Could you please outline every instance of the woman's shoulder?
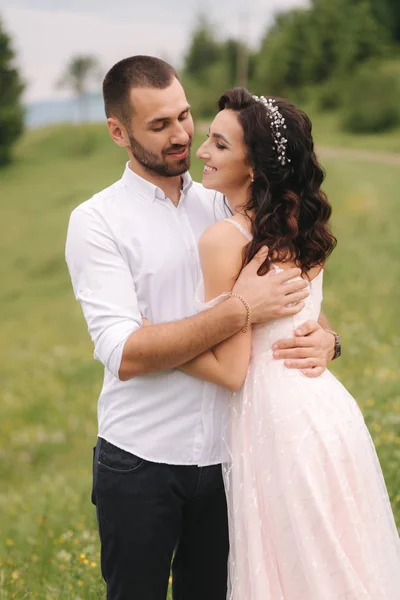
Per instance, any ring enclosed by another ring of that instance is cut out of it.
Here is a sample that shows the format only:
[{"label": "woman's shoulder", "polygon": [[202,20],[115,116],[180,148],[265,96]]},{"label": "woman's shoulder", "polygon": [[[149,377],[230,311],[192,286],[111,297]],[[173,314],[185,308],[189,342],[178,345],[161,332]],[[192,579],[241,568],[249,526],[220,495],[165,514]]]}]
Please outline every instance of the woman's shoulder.
[{"label": "woman's shoulder", "polygon": [[213,224],[204,231],[200,239],[199,244],[200,248],[219,248],[228,247],[232,248],[237,246],[241,248],[248,243],[248,238],[247,240],[240,228],[232,225],[231,219],[223,219]]},{"label": "woman's shoulder", "polygon": [[242,248],[248,244],[251,238],[251,233],[249,232],[248,221],[243,215],[235,215],[234,217],[230,217],[217,222],[206,229],[200,239],[200,245],[222,246],[229,244],[235,244]]},{"label": "woman's shoulder", "polygon": [[225,220],[230,221],[236,223],[240,225],[249,233],[250,233],[251,227],[251,222],[250,218],[245,215],[240,213],[236,213],[235,215]]}]

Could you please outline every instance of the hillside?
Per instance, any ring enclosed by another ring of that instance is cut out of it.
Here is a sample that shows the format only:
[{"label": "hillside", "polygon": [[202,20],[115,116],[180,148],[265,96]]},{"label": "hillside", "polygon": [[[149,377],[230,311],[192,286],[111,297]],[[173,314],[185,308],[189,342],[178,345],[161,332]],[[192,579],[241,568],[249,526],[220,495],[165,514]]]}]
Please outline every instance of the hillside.
[{"label": "hillside", "polygon": [[[0,205],[2,228],[0,243],[0,269],[2,273],[0,339],[1,365],[0,476],[3,483],[0,492],[0,529],[6,542],[0,546],[0,599],[24,597],[24,590],[45,600],[72,598],[91,599],[102,597],[94,510],[90,503],[91,450],[96,434],[96,402],[102,381],[102,367],[93,361],[91,345],[79,306],[74,300],[64,259],[65,234],[71,209],[121,176],[126,157],[112,144],[103,125],[92,125],[85,127],[60,126],[30,131],[18,146],[16,164],[0,173]],[[395,165],[367,162],[356,156],[342,156],[340,150],[324,160],[327,176],[326,189],[334,208],[333,226],[339,242],[326,271],[324,310],[343,337],[344,355],[332,368],[360,403],[378,450],[397,520],[400,526],[400,405],[399,384],[400,334],[398,326],[400,266],[399,208],[400,169]],[[200,177],[201,165],[193,158],[193,177]],[[325,141],[322,128],[316,138],[324,145],[332,144],[332,137]]]}]

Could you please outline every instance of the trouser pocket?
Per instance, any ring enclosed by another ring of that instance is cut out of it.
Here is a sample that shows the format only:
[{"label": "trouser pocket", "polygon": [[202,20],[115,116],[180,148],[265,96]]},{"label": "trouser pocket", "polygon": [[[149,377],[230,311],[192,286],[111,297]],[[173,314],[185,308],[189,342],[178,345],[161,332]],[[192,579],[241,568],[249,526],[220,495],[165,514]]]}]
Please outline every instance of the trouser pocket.
[{"label": "trouser pocket", "polygon": [[92,486],[91,497],[91,501],[96,507],[96,499],[97,479],[98,469],[99,457],[101,446],[101,440],[98,438],[96,446],[93,448],[92,469]]}]

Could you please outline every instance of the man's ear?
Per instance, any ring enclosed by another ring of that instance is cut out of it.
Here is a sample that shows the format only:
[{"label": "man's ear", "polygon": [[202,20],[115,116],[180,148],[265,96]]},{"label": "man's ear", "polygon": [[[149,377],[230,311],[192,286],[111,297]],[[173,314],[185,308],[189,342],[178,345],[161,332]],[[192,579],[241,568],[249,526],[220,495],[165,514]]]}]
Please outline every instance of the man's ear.
[{"label": "man's ear", "polygon": [[122,148],[125,148],[130,146],[129,138],[126,129],[116,117],[109,117],[107,121],[108,128],[111,139],[116,143],[116,145]]}]

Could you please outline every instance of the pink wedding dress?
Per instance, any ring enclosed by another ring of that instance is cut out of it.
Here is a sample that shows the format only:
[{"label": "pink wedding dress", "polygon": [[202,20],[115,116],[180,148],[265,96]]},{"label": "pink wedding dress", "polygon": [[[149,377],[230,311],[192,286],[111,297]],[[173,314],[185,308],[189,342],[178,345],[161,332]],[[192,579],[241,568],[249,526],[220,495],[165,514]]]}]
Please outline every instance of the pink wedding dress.
[{"label": "pink wedding dress", "polygon": [[[310,282],[310,294],[302,311],[296,316],[253,327],[251,360],[245,382],[239,392],[232,395],[222,433],[229,457],[223,468],[228,507],[230,540],[228,600],[400,600],[400,543],[381,469],[372,440],[356,401],[328,370],[319,378],[311,379],[285,367],[282,360],[273,359],[271,347],[275,341],[293,336],[294,328],[308,320],[317,320],[321,311],[323,271]],[[201,306],[202,308],[215,304],[218,298]],[[247,237],[249,233],[231,220]]]}]

